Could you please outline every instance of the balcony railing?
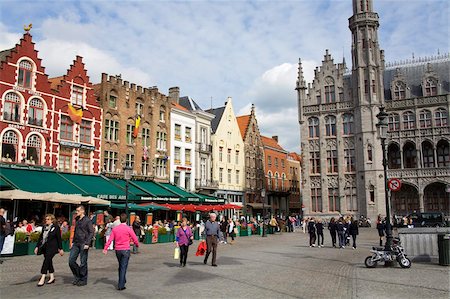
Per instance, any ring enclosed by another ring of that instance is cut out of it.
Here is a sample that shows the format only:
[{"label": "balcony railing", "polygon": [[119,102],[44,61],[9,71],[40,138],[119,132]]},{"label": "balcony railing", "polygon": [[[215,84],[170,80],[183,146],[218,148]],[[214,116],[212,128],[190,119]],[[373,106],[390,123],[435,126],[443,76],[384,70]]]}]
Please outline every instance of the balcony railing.
[{"label": "balcony railing", "polygon": [[450,175],[450,169],[447,167],[441,167],[439,168],[431,168],[409,169],[396,169],[388,170],[388,177],[391,178],[402,178],[406,179],[410,178],[429,177],[429,178],[444,177],[449,177]]},{"label": "balcony railing", "polygon": [[212,153],[212,145],[210,145],[203,143],[196,143],[196,149],[198,152],[205,153]]},{"label": "balcony railing", "polygon": [[197,189],[218,189],[219,185],[218,181],[211,180],[207,180],[197,179],[195,181],[195,185]]}]

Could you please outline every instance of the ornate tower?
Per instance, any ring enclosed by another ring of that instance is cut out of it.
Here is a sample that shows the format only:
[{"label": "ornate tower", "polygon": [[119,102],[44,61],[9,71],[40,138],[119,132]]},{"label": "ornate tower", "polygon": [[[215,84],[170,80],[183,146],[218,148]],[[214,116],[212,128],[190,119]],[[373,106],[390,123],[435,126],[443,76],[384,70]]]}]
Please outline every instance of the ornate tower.
[{"label": "ornate tower", "polygon": [[384,55],[379,46],[378,37],[379,18],[377,13],[373,12],[373,0],[353,0],[353,16],[349,18],[349,27],[352,33],[352,71],[351,80],[352,84],[351,91],[354,104],[355,128],[355,154],[356,158],[358,210],[360,214],[374,218],[378,212],[384,211],[384,181],[382,163],[382,153],[376,129],[378,107],[384,103],[383,71],[384,67]]}]

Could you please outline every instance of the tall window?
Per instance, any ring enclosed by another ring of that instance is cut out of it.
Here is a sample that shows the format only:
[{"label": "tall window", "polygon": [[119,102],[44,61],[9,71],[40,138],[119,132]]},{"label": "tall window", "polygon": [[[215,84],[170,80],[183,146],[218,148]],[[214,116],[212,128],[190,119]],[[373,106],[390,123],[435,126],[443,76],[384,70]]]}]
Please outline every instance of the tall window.
[{"label": "tall window", "polygon": [[166,145],[167,137],[166,133],[162,132],[157,132],[157,150],[162,150],[162,151],[166,150]]},{"label": "tall window", "polygon": [[338,193],[338,189],[336,188],[329,188],[328,191],[329,207],[329,211],[332,212],[336,212],[340,211],[339,198]]},{"label": "tall window", "polygon": [[160,107],[159,117],[159,121],[161,122],[165,122],[165,107],[163,106]]},{"label": "tall window", "polygon": [[356,188],[352,186],[350,187],[346,187],[345,189],[345,193],[347,209],[349,211],[357,211],[358,209],[357,199],[356,194]]},{"label": "tall window", "polygon": [[272,161],[271,156],[268,156],[268,165],[269,167],[272,166]]},{"label": "tall window", "polygon": [[435,167],[434,158],[434,151],[432,146],[430,142],[423,142],[422,145],[423,166],[423,167],[427,168],[431,168]]},{"label": "tall window", "polygon": [[206,158],[201,158],[200,161],[200,177],[202,182],[206,182],[207,177],[206,162]]},{"label": "tall window", "polygon": [[228,169],[228,184],[231,184],[232,182],[232,170],[230,169]]},{"label": "tall window", "polygon": [[372,146],[373,145],[369,144],[367,146],[367,153],[368,161],[371,162],[373,161],[373,151]]},{"label": "tall window", "polygon": [[231,151],[233,150],[229,149],[227,151],[227,162],[230,163],[231,163]]},{"label": "tall window", "polygon": [[275,157],[275,167],[278,168],[278,159],[279,158]]},{"label": "tall window", "polygon": [[431,78],[427,78],[425,82],[425,96],[433,96],[437,95],[437,83],[435,79],[430,77]]},{"label": "tall window", "polygon": [[396,131],[400,130],[400,119],[399,115],[394,113],[395,114],[390,114],[388,118],[388,130],[391,131]]},{"label": "tall window", "polygon": [[219,168],[219,182],[222,183],[223,183],[223,168]]},{"label": "tall window", "polygon": [[371,87],[372,85],[372,93],[376,94],[376,85],[375,80],[370,81],[372,82]]},{"label": "tall window", "polygon": [[278,172],[275,172],[274,179],[274,186],[275,190],[278,190],[279,179],[279,175]]},{"label": "tall window", "polygon": [[310,168],[311,166],[310,173],[313,174],[319,174],[320,172],[320,152],[318,151],[314,151],[310,152]]},{"label": "tall window", "polygon": [[41,138],[37,135],[34,134],[29,137],[27,141],[27,154],[26,159],[28,163],[33,164],[40,164],[41,148]]},{"label": "tall window", "polygon": [[83,120],[82,121],[80,127],[80,142],[88,144],[92,143],[91,142],[91,127],[92,123],[91,121]]},{"label": "tall window", "polygon": [[430,111],[426,110],[422,110],[419,115],[419,120],[420,128],[428,128],[432,126],[432,115]]},{"label": "tall window", "polygon": [[179,147],[175,147],[174,152],[174,163],[177,164],[181,164],[181,148]]},{"label": "tall window", "polygon": [[321,188],[318,188],[315,187],[311,188],[311,208],[312,212],[322,212],[322,201]]},{"label": "tall window", "polygon": [[189,173],[185,173],[185,189],[189,190],[187,191],[191,190],[191,174]]},{"label": "tall window", "polygon": [[118,153],[113,151],[104,151],[104,170],[107,172],[115,172],[117,167],[118,159]]},{"label": "tall window", "polygon": [[327,150],[327,157],[328,173],[337,173],[338,171],[338,165],[337,150]]},{"label": "tall window", "polygon": [[207,129],[204,127],[202,127],[200,131],[200,140],[201,144],[207,144]]},{"label": "tall window", "polygon": [[105,139],[109,141],[118,141],[119,122],[114,120],[106,119],[105,124]]},{"label": "tall window", "polygon": [[136,102],[135,106],[136,110],[136,115],[143,116],[144,105],[140,102]]},{"label": "tall window", "polygon": [[26,88],[31,88],[32,80],[32,76],[33,68],[32,63],[27,60],[22,60],[19,64],[18,84],[20,86]]},{"label": "tall window", "polygon": [[346,135],[350,135],[354,133],[353,128],[353,115],[351,114],[344,114],[343,117],[343,134]]},{"label": "tall window", "polygon": [[36,98],[32,98],[29,103],[28,122],[30,125],[43,126],[43,114],[44,116],[43,104],[41,100]]},{"label": "tall window", "polygon": [[73,123],[71,119],[67,116],[63,115],[62,117],[61,115],[60,137],[62,139],[69,140],[73,140]]},{"label": "tall window", "polygon": [[20,122],[21,107],[20,103],[21,103],[19,96],[16,93],[10,92],[6,94],[4,104],[4,110],[3,114],[4,116],[4,120],[16,122]]},{"label": "tall window", "polygon": [[403,129],[414,129],[415,127],[415,116],[413,112],[409,111],[408,111],[403,114]]},{"label": "tall window", "polygon": [[438,142],[437,147],[437,153],[438,167],[449,167],[450,165],[450,155],[449,144],[447,141],[443,140],[442,140]]},{"label": "tall window", "polygon": [[150,159],[142,157],[141,169],[142,175],[146,176],[147,175],[149,174],[151,169],[150,168]]},{"label": "tall window", "polygon": [[175,140],[176,140],[180,141],[181,139],[181,125],[179,124],[175,124],[174,130],[175,132],[175,137],[174,135]]},{"label": "tall window", "polygon": [[387,154],[388,158],[388,168],[391,169],[400,169],[401,167],[401,154],[399,146],[396,144],[393,143],[388,146],[388,150]]},{"label": "tall window", "polygon": [[116,108],[117,106],[117,96],[115,92],[111,92],[110,97],[109,95],[109,99],[108,106],[111,108]]},{"label": "tall window", "polygon": [[272,174],[269,170],[267,178],[268,183],[267,186],[268,184],[268,189],[271,190],[272,188]]},{"label": "tall window", "polygon": [[219,161],[222,162],[223,160],[223,147],[219,147]]},{"label": "tall window", "polygon": [[319,137],[319,119],[315,117],[312,117],[308,119],[309,133],[309,137],[311,138],[315,138]]},{"label": "tall window", "polygon": [[440,108],[436,110],[434,116],[435,114],[435,125],[438,127],[444,127],[448,125],[448,115],[447,110],[443,109],[444,108]]},{"label": "tall window", "polygon": [[59,152],[59,157],[58,170],[64,172],[71,172],[72,168],[72,148],[66,147],[62,147],[61,145]]},{"label": "tall window", "polygon": [[334,81],[331,77],[327,77],[325,80],[325,102],[328,103],[334,103],[335,101],[335,90]]},{"label": "tall window", "polygon": [[406,89],[406,87],[404,83],[402,82],[396,82],[394,85],[394,90],[393,94],[394,96],[394,100],[400,100],[405,99],[406,95],[405,91]]},{"label": "tall window", "polygon": [[191,149],[186,149],[185,152],[185,164],[187,165],[191,165]]},{"label": "tall window", "polygon": [[86,174],[90,174],[90,153],[92,152],[85,150],[80,150],[79,153],[79,167],[78,169],[79,173]]},{"label": "tall window", "polygon": [[167,167],[167,159],[156,158],[156,176],[162,178],[166,177]]},{"label": "tall window", "polygon": [[126,139],[127,144],[131,145],[132,143],[133,145],[133,139],[134,139],[133,137],[134,125],[131,124],[127,124]]},{"label": "tall window", "polygon": [[403,162],[404,168],[417,168],[417,154],[416,149],[414,144],[410,142],[409,142],[405,144],[403,148],[403,156],[404,164]]},{"label": "tall window", "polygon": [[149,147],[150,145],[150,130],[151,129],[143,127],[145,128],[142,128],[142,145],[145,147]]},{"label": "tall window", "polygon": [[235,164],[239,164],[239,150],[236,150],[235,153]]},{"label": "tall window", "polygon": [[185,142],[189,142],[187,143],[191,142],[191,128],[189,127],[185,127]]},{"label": "tall window", "polygon": [[236,183],[237,185],[240,184],[240,171],[238,170],[236,170]]},{"label": "tall window", "polygon": [[9,162],[16,162],[17,160],[18,146],[18,138],[16,132],[12,131],[13,130],[9,130],[4,133],[2,140],[2,146],[1,144],[2,153],[2,161]]},{"label": "tall window", "polygon": [[80,86],[74,85],[72,86],[71,101],[72,105],[83,106],[83,100],[84,88]]},{"label": "tall window", "polygon": [[345,170],[347,172],[354,172],[355,170],[355,150],[353,149],[344,149]]},{"label": "tall window", "polygon": [[177,186],[181,186],[180,183],[180,172],[178,171],[174,171],[174,184]]},{"label": "tall window", "polygon": [[326,137],[327,136],[336,136],[336,117],[334,116],[329,116],[325,117]]},{"label": "tall window", "polygon": [[133,154],[126,154],[126,159],[125,161],[126,165],[134,169],[135,157],[135,155]]}]

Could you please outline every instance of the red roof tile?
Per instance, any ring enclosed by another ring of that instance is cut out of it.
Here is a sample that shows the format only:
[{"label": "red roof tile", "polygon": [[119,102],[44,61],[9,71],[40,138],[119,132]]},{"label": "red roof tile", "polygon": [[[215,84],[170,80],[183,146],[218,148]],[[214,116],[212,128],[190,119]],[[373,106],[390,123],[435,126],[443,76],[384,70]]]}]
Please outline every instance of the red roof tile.
[{"label": "red roof tile", "polygon": [[242,116],[238,116],[237,119],[236,117],[237,121],[241,134],[242,138],[245,139],[245,134],[247,130],[250,120],[251,115],[246,115]]},{"label": "red roof tile", "polygon": [[54,90],[57,90],[58,89],[58,85],[60,85],[62,80],[63,80],[64,76],[60,76],[58,77],[50,78],[48,79],[51,84],[51,88]]},{"label": "red roof tile", "polygon": [[263,146],[266,146],[281,150],[285,151],[284,150],[278,143],[278,142],[271,138],[261,135],[261,140],[263,144]]},{"label": "red roof tile", "polygon": [[186,108],[175,102],[170,103],[172,104],[172,107],[177,109],[189,112],[190,111]]}]

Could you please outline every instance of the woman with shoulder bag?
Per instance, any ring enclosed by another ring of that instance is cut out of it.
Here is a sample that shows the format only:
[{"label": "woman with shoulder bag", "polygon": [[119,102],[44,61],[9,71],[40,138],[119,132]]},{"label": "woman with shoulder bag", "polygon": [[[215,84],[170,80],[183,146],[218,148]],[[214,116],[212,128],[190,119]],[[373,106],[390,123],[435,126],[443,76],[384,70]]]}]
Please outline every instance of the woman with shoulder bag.
[{"label": "woman with shoulder bag", "polygon": [[176,236],[176,246],[180,248],[180,267],[185,267],[186,265],[187,258],[189,247],[194,242],[192,241],[194,238],[192,232],[190,228],[187,224],[187,218],[183,218],[182,221],[181,226],[178,230]]},{"label": "woman with shoulder bag", "polygon": [[39,288],[45,284],[45,279],[47,272],[50,274],[50,277],[46,284],[51,284],[55,282],[53,262],[53,258],[58,252],[62,257],[64,253],[62,248],[61,231],[53,214],[47,214],[45,217],[45,222],[36,247],[34,252],[38,255],[44,255],[44,259],[43,264],[41,270],[41,277],[37,285]]}]

